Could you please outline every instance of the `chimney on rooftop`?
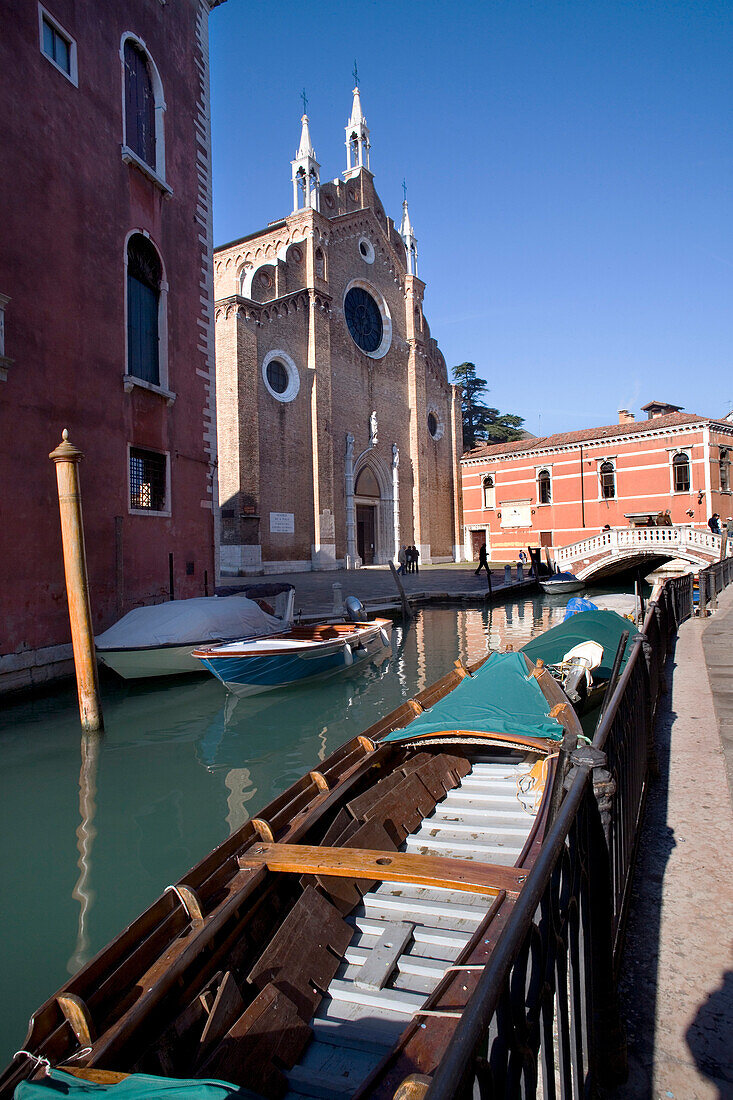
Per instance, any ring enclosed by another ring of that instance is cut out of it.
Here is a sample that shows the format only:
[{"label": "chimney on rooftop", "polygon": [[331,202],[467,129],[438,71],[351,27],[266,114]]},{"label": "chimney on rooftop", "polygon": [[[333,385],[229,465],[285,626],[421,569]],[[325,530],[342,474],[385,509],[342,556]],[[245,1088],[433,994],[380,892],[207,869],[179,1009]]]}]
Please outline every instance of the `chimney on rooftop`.
[{"label": "chimney on rooftop", "polygon": [[619,409],[618,412],[619,421],[618,419],[619,424],[622,424],[635,421],[635,415],[631,412],[625,409]]}]

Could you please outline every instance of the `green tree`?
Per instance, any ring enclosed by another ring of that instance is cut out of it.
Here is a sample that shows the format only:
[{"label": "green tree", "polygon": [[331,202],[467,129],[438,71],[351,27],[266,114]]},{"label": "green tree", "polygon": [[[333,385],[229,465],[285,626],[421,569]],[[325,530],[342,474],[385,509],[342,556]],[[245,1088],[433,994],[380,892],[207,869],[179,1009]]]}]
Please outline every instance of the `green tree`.
[{"label": "green tree", "polygon": [[478,444],[484,442],[505,442],[521,438],[523,434],[522,428],[523,418],[513,414],[500,414],[498,409],[487,406],[482,399],[489,390],[487,382],[477,376],[475,363],[465,362],[453,368],[453,380],[462,386],[463,451],[470,451]]}]

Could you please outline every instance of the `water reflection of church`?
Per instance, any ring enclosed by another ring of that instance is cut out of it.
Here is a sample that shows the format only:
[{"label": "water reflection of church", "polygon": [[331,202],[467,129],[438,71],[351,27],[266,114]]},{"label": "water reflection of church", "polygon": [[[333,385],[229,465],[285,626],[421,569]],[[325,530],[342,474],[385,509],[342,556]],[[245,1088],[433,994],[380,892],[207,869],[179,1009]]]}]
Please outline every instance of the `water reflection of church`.
[{"label": "water reflection of church", "polygon": [[402,543],[417,545],[424,562],[453,560],[459,540],[456,495],[461,427],[458,392],[448,381],[446,364],[422,312],[425,285],[417,275],[417,245],[405,199],[399,233],[382,208],[369,166],[369,135],[357,87],[346,132],[347,166],[341,178],[322,184],[305,114],[300,144],[292,165],[293,213],[258,232],[219,248],[215,254],[218,425],[222,571],[226,576],[284,569],[325,569],[390,561]]}]

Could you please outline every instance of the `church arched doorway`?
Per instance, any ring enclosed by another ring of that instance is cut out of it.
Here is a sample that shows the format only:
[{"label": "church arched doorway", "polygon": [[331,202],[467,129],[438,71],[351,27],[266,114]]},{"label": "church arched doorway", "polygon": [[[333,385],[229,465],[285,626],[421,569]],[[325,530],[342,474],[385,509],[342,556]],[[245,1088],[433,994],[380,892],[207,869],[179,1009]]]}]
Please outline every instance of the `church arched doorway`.
[{"label": "church arched doorway", "polygon": [[364,565],[372,565],[378,554],[378,512],[381,496],[380,488],[373,470],[367,465],[362,469],[357,478],[354,490],[356,521],[357,551]]}]

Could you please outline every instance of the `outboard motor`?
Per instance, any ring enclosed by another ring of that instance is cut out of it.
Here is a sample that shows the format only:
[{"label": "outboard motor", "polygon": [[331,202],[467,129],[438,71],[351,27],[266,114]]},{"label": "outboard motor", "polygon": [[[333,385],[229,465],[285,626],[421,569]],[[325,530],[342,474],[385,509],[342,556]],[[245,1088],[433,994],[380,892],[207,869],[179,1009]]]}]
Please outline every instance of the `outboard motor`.
[{"label": "outboard motor", "polygon": [[348,618],[355,623],[363,623],[368,621],[367,612],[360,600],[354,596],[349,596],[345,599],[344,604]]}]

